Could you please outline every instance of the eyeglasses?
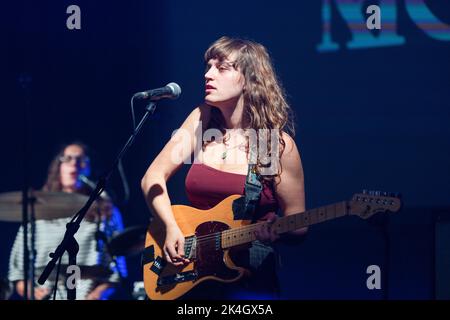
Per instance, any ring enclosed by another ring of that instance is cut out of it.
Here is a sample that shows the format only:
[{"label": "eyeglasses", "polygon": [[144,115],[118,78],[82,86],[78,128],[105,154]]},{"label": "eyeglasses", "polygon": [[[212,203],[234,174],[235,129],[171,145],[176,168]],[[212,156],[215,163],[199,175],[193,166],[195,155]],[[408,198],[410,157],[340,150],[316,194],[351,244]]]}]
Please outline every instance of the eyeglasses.
[{"label": "eyeglasses", "polygon": [[60,157],[59,160],[62,163],[69,163],[73,161],[71,160],[75,160],[76,163],[82,166],[84,166],[88,165],[90,160],[89,157],[85,156],[76,156],[68,155],[64,155]]}]

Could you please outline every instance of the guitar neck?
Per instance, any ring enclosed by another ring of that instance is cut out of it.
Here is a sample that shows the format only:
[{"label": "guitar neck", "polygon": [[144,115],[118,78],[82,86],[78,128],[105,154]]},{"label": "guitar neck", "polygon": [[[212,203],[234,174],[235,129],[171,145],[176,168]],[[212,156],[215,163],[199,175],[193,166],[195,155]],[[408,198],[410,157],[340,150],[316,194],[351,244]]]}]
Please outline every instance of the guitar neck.
[{"label": "guitar neck", "polygon": [[[272,227],[276,230],[277,234],[281,234],[292,231],[315,224],[330,220],[347,215],[348,215],[348,205],[347,200],[334,204],[313,209],[300,213],[288,215],[277,219]],[[221,241],[223,249],[229,248],[251,242],[257,239],[255,233],[262,225],[268,222],[261,222],[246,226],[232,229],[226,230],[221,233]]]}]

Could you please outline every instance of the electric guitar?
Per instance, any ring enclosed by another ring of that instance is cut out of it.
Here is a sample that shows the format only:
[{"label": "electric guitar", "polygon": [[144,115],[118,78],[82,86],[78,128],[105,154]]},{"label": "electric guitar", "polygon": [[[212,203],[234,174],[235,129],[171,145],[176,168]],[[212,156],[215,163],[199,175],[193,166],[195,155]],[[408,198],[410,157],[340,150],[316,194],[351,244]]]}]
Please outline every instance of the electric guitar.
[{"label": "electric guitar", "polygon": [[[235,264],[230,257],[229,250],[236,246],[246,244],[256,240],[255,232],[266,222],[252,223],[248,220],[233,220],[232,202],[242,195],[232,195],[222,201],[213,208],[208,210],[201,210],[183,205],[176,205],[172,206],[175,219],[185,237],[185,256],[191,261],[188,265],[176,267],[166,262],[162,251],[165,239],[165,227],[157,217],[151,222],[147,231],[145,246],[143,253],[143,273],[145,290],[149,298],[153,300],[170,300],[178,298],[203,281],[212,280],[230,283],[240,279],[250,271]],[[349,215],[356,215],[361,218],[366,219],[377,213],[400,211],[401,201],[397,195],[378,192],[362,192],[354,195],[350,201],[344,201],[299,213],[277,218],[272,227],[280,234],[329,220]]]}]

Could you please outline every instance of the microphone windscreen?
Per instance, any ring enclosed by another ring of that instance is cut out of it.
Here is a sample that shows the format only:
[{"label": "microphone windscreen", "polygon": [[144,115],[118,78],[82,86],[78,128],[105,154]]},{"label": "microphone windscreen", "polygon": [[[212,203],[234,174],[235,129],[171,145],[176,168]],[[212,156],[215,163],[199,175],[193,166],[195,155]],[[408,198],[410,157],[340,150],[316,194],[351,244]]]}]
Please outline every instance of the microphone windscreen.
[{"label": "microphone windscreen", "polygon": [[171,88],[174,96],[174,100],[175,99],[179,97],[181,93],[181,89],[180,86],[176,83],[172,82],[166,85]]}]

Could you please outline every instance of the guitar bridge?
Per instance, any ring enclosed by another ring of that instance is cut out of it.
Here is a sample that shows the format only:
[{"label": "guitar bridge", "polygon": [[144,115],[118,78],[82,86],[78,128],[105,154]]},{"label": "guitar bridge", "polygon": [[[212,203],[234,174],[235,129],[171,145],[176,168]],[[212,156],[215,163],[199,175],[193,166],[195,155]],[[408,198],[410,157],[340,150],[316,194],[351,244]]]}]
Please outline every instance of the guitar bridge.
[{"label": "guitar bridge", "polygon": [[188,272],[177,273],[173,275],[161,277],[159,277],[157,281],[157,285],[158,287],[175,284],[189,281],[196,280],[198,276],[197,272],[193,271],[186,271]]}]

